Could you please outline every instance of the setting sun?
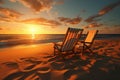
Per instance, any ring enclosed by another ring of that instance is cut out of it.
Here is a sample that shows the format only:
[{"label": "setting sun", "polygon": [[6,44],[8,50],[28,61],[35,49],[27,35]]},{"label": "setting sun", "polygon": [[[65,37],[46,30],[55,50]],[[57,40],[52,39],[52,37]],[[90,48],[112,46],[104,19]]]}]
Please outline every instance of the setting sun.
[{"label": "setting sun", "polygon": [[45,26],[32,24],[28,24],[24,26],[28,27],[24,30],[26,30],[26,34],[44,34],[44,32],[45,32],[43,28]]},{"label": "setting sun", "polygon": [[35,39],[35,34],[38,34],[38,31],[41,30],[37,28],[39,27],[35,25],[28,25],[28,33],[31,34],[31,39]]},{"label": "setting sun", "polygon": [[31,34],[36,34],[37,30],[35,27],[31,27],[29,30]]}]

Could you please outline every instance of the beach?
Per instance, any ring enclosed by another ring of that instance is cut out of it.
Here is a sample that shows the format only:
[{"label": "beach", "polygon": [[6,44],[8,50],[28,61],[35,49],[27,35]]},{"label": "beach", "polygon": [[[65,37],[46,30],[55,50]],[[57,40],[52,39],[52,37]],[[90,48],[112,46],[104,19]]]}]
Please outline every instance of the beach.
[{"label": "beach", "polygon": [[66,56],[64,61],[60,56],[54,56],[53,53],[53,43],[36,44],[32,45],[17,46],[9,48],[6,48],[0,49],[0,80],[57,80],[55,79],[60,80],[120,80],[120,75],[119,77],[120,71],[120,39],[108,39],[106,40],[95,40],[92,46],[92,47],[94,54],[90,55],[90,53],[86,53],[82,55],[84,56],[80,56],[80,54],[75,55],[73,54]]},{"label": "beach", "polygon": [[120,0],[0,0],[0,80],[120,80]]}]

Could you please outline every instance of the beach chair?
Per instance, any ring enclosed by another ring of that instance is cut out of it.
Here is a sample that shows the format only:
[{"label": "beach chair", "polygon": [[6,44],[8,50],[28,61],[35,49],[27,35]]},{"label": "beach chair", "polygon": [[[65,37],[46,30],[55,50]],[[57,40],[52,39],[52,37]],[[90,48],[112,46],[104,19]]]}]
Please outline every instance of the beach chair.
[{"label": "beach chair", "polygon": [[59,43],[54,43],[54,55],[58,55],[56,54],[61,55],[62,55],[63,59],[64,57],[62,53],[63,52],[67,52],[72,51],[74,54],[74,50],[75,46],[79,40],[83,31],[83,29],[74,28],[70,28],[70,26],[67,31],[64,39],[63,42]]},{"label": "beach chair", "polygon": [[82,41],[78,42],[81,48],[81,43],[82,45],[82,52],[81,50],[82,54],[81,54],[82,56],[83,52],[84,54],[87,49],[92,55],[93,52],[91,48],[92,45],[94,41],[96,34],[97,36],[98,30],[91,30],[89,31],[88,31],[87,35],[84,41]]}]

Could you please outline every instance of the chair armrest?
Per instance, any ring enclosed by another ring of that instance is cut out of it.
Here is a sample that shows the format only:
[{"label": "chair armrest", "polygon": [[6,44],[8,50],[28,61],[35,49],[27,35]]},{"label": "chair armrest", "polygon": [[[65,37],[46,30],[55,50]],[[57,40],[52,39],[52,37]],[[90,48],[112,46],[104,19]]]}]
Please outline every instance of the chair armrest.
[{"label": "chair armrest", "polygon": [[84,43],[85,43],[83,40],[79,42]]},{"label": "chair armrest", "polygon": [[80,40],[76,43],[79,44],[80,44],[84,42],[85,41]]},{"label": "chair armrest", "polygon": [[54,46],[61,46],[61,45],[58,41],[57,43],[53,42]]},{"label": "chair armrest", "polygon": [[91,42],[85,42],[83,43],[87,43],[91,44]]},{"label": "chair armrest", "polygon": [[90,42],[79,41],[78,43],[77,41],[77,45],[90,45],[92,43]]},{"label": "chair armrest", "polygon": [[91,42],[79,41],[82,43],[89,43],[90,45]]}]

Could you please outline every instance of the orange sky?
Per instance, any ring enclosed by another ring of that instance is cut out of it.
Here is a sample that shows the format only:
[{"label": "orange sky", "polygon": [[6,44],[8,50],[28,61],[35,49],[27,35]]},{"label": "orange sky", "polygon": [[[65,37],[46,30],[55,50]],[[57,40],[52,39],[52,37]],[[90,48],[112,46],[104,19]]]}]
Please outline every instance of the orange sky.
[{"label": "orange sky", "polygon": [[[88,30],[95,29],[99,30],[99,33],[114,34],[120,34],[120,23],[119,25],[120,19],[119,20],[120,17],[120,1],[118,0],[109,0],[101,1],[103,0],[98,1],[94,0],[85,0],[87,1],[81,0],[38,0],[0,0],[0,34],[64,34],[69,26],[70,27],[82,28],[86,31]],[[96,4],[98,4],[98,5],[94,5]]]}]

